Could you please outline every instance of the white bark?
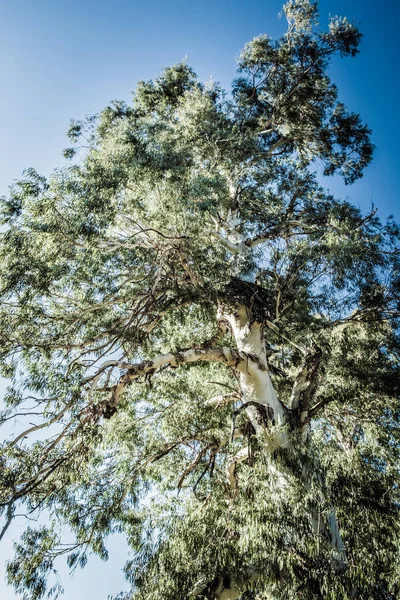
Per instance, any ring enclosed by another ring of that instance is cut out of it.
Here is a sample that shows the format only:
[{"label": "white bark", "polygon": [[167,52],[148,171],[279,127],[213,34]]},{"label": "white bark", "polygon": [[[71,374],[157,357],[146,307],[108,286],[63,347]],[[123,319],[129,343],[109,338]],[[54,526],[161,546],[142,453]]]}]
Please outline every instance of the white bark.
[{"label": "white bark", "polygon": [[[272,383],[268,367],[265,344],[263,337],[262,324],[256,321],[251,323],[247,308],[243,305],[240,305],[235,313],[221,310],[220,316],[229,323],[236,342],[239,353],[246,353],[247,358],[238,364],[237,369],[240,374],[240,386],[244,402],[255,402],[263,406],[273,408],[275,423],[279,426],[285,423],[285,408],[278,398]],[[275,439],[276,447],[288,444],[287,433],[283,432]],[[260,429],[259,424],[255,422],[254,411],[249,407],[247,411],[256,430]]]},{"label": "white bark", "polygon": [[249,458],[249,450],[248,446],[245,446],[233,457],[231,459],[228,463],[227,468],[227,479],[229,486],[231,490],[235,490],[237,488],[236,469],[237,465],[243,462]]},{"label": "white bark", "polygon": [[[235,339],[239,355],[245,355],[246,359],[239,362],[236,368],[239,373],[239,381],[244,404],[249,402],[272,408],[278,432],[269,438],[271,451],[278,447],[287,446],[289,442],[287,433],[283,429],[285,421],[285,408],[278,398],[272,383],[268,367],[262,324],[256,321],[252,322],[246,305],[239,305],[235,312],[221,309],[220,317],[229,323],[233,335]],[[227,481],[231,490],[235,490],[237,486],[236,468],[239,463],[246,461],[249,457],[249,450],[247,446],[241,449],[232,457],[227,466]],[[254,406],[248,406],[246,412],[256,432],[261,434],[265,429],[265,424],[260,422],[259,415]]]},{"label": "white bark", "polygon": [[87,378],[83,383],[88,383],[94,380],[98,381],[102,373],[111,367],[116,367],[127,370],[120,378],[117,384],[112,388],[111,397],[107,402],[111,406],[117,406],[123,393],[129,384],[143,375],[155,373],[163,367],[168,365],[175,368],[182,364],[189,364],[199,362],[217,362],[225,364],[232,367],[236,367],[239,362],[243,361],[245,357],[230,348],[218,348],[207,348],[198,349],[192,348],[179,353],[171,353],[160,355],[151,360],[144,361],[140,363],[122,363],[118,361],[108,361],[102,365],[98,371],[92,376]]},{"label": "white bark", "polygon": [[331,538],[331,544],[334,551],[334,558],[338,565],[343,567],[346,561],[346,552],[344,544],[340,534],[338,523],[335,511],[333,509],[329,516],[328,521],[328,525]]},{"label": "white bark", "polygon": [[241,397],[236,393],[231,393],[233,394],[219,395],[211,398],[205,401],[205,406],[209,407],[218,408],[238,401]]}]

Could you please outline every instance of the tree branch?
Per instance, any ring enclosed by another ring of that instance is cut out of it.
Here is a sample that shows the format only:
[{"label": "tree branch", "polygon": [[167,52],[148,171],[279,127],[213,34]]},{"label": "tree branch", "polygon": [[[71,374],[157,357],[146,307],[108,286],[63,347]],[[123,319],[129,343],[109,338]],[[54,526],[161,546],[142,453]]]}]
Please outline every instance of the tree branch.
[{"label": "tree branch", "polygon": [[239,363],[246,358],[245,353],[226,347],[221,348],[211,347],[204,347],[200,348],[191,348],[187,350],[160,355],[152,360],[147,360],[140,363],[134,364],[116,361],[106,361],[94,375],[85,379],[83,384],[95,379],[111,366],[127,370],[120,378],[117,384],[111,388],[111,396],[107,401],[103,403],[102,409],[98,406],[99,411],[109,408],[115,408],[118,404],[121,397],[128,385],[140,377],[146,375],[152,375],[157,372],[163,367],[167,367],[176,368],[182,365],[193,364],[199,362],[218,362],[230,367],[236,368]]},{"label": "tree branch", "polygon": [[324,407],[330,403],[334,401],[334,399],[332,398],[324,397],[315,405],[309,409],[309,419],[311,419]]},{"label": "tree branch", "polygon": [[320,348],[314,343],[305,356],[304,363],[295,380],[290,399],[290,409],[297,414],[298,424],[304,437],[307,432],[307,428],[309,421],[310,403],[316,388],[316,382],[319,366],[321,360],[322,352]]}]

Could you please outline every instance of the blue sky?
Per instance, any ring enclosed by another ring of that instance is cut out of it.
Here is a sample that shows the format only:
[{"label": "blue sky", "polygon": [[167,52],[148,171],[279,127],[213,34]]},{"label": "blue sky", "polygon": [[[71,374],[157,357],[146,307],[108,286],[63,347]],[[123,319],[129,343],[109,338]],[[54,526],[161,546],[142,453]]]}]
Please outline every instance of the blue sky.
[{"label": "blue sky", "polygon": [[[286,22],[276,19],[284,0],[197,0],[191,3],[180,0],[107,0],[0,0],[0,79],[2,83],[0,98],[0,193],[7,193],[7,186],[20,177],[23,169],[30,166],[45,174],[62,163],[61,150],[69,145],[65,135],[70,120],[97,112],[113,99],[128,99],[138,80],[155,78],[163,67],[185,58],[203,81],[213,77],[227,88],[235,74],[235,58],[247,40],[261,33],[280,35]],[[373,130],[373,140],[377,148],[374,161],[362,180],[348,188],[336,179],[325,182],[335,194],[349,197],[367,211],[374,202],[383,218],[393,213],[399,218],[400,158],[398,108],[400,93],[398,28],[400,5],[394,0],[320,0],[321,27],[325,26],[329,15],[347,15],[350,20],[359,23],[364,36],[358,58],[336,61],[331,70],[342,97],[352,110],[359,112]],[[64,569],[65,600],[106,600],[107,594],[121,590],[122,575],[119,570],[127,558],[125,548],[118,539],[110,543],[111,560],[105,564],[94,559],[83,572],[78,571],[71,582]],[[19,536],[22,527],[16,525],[0,549],[0,597],[4,600],[16,599],[11,589],[4,587],[2,563],[10,554],[12,536]]]}]

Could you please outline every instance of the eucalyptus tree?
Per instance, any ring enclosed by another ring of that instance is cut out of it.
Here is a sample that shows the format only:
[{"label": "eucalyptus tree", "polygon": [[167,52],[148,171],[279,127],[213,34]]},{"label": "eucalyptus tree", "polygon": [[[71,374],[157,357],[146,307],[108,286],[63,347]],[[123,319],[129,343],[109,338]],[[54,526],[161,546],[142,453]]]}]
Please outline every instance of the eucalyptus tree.
[{"label": "eucalyptus tree", "polygon": [[2,416],[5,432],[11,422],[27,424],[2,444],[0,498],[6,529],[17,511],[35,519],[44,511],[47,525],[28,526],[8,566],[9,580],[26,599],[42,598],[58,556],[66,553],[69,567],[84,566],[91,552],[107,559],[106,537],[116,532],[124,533],[132,551],[125,568],[132,592],[117,597],[137,600],[398,598],[399,591],[399,271],[398,228],[392,220],[382,225],[374,210],[365,215],[348,201],[337,199],[321,186],[315,172],[342,176],[349,185],[362,175],[373,154],[369,128],[343,105],[327,71],[332,57],[356,55],[361,33],[344,18],[333,17],[326,32],[317,28],[317,6],[307,0],[290,0],[284,7],[288,28],[277,42],[263,34],[246,45],[239,58],[238,75],[229,94],[213,83],[202,85],[185,62],[166,69],[155,81],[139,82],[131,105],[116,101],[93,118],[71,124],[69,135],[74,145],[64,153],[72,162],[46,179],[30,169],[2,201],[0,350],[2,375],[10,380]]}]

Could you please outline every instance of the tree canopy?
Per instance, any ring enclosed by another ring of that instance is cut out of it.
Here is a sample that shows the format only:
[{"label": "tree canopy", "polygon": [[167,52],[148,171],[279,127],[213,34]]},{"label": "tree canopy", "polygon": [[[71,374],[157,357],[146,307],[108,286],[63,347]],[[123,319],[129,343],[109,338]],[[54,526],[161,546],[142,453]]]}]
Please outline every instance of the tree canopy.
[{"label": "tree canopy", "polygon": [[346,18],[332,17],[326,30],[319,29],[317,5],[309,0],[290,0],[284,7],[288,30],[277,41],[261,34],[246,45],[238,58],[238,75],[228,93],[212,82],[203,85],[185,62],[166,68],[155,81],[139,82],[130,105],[116,100],[97,115],[70,125],[71,146],[63,154],[72,161],[46,178],[29,168],[1,202],[3,229],[0,240],[0,375],[10,380],[0,421],[7,433],[10,422],[25,423],[18,434],[7,435],[1,447],[0,509],[4,518],[3,534],[17,511],[34,519],[48,514],[47,525],[28,525],[8,565],[8,579],[24,599],[35,600],[61,591],[54,574],[56,557],[66,554],[69,567],[84,567],[92,552],[107,560],[107,536],[123,532],[133,553],[124,567],[132,591],[118,596],[121,600],[229,600],[396,599],[400,593],[399,446],[400,437],[399,328],[400,305],[399,230],[393,219],[381,224],[373,207],[368,214],[325,190],[318,175],[340,175],[348,185],[360,177],[374,154],[368,127],[341,102],[328,70],[332,56],[356,56],[361,35]]}]

